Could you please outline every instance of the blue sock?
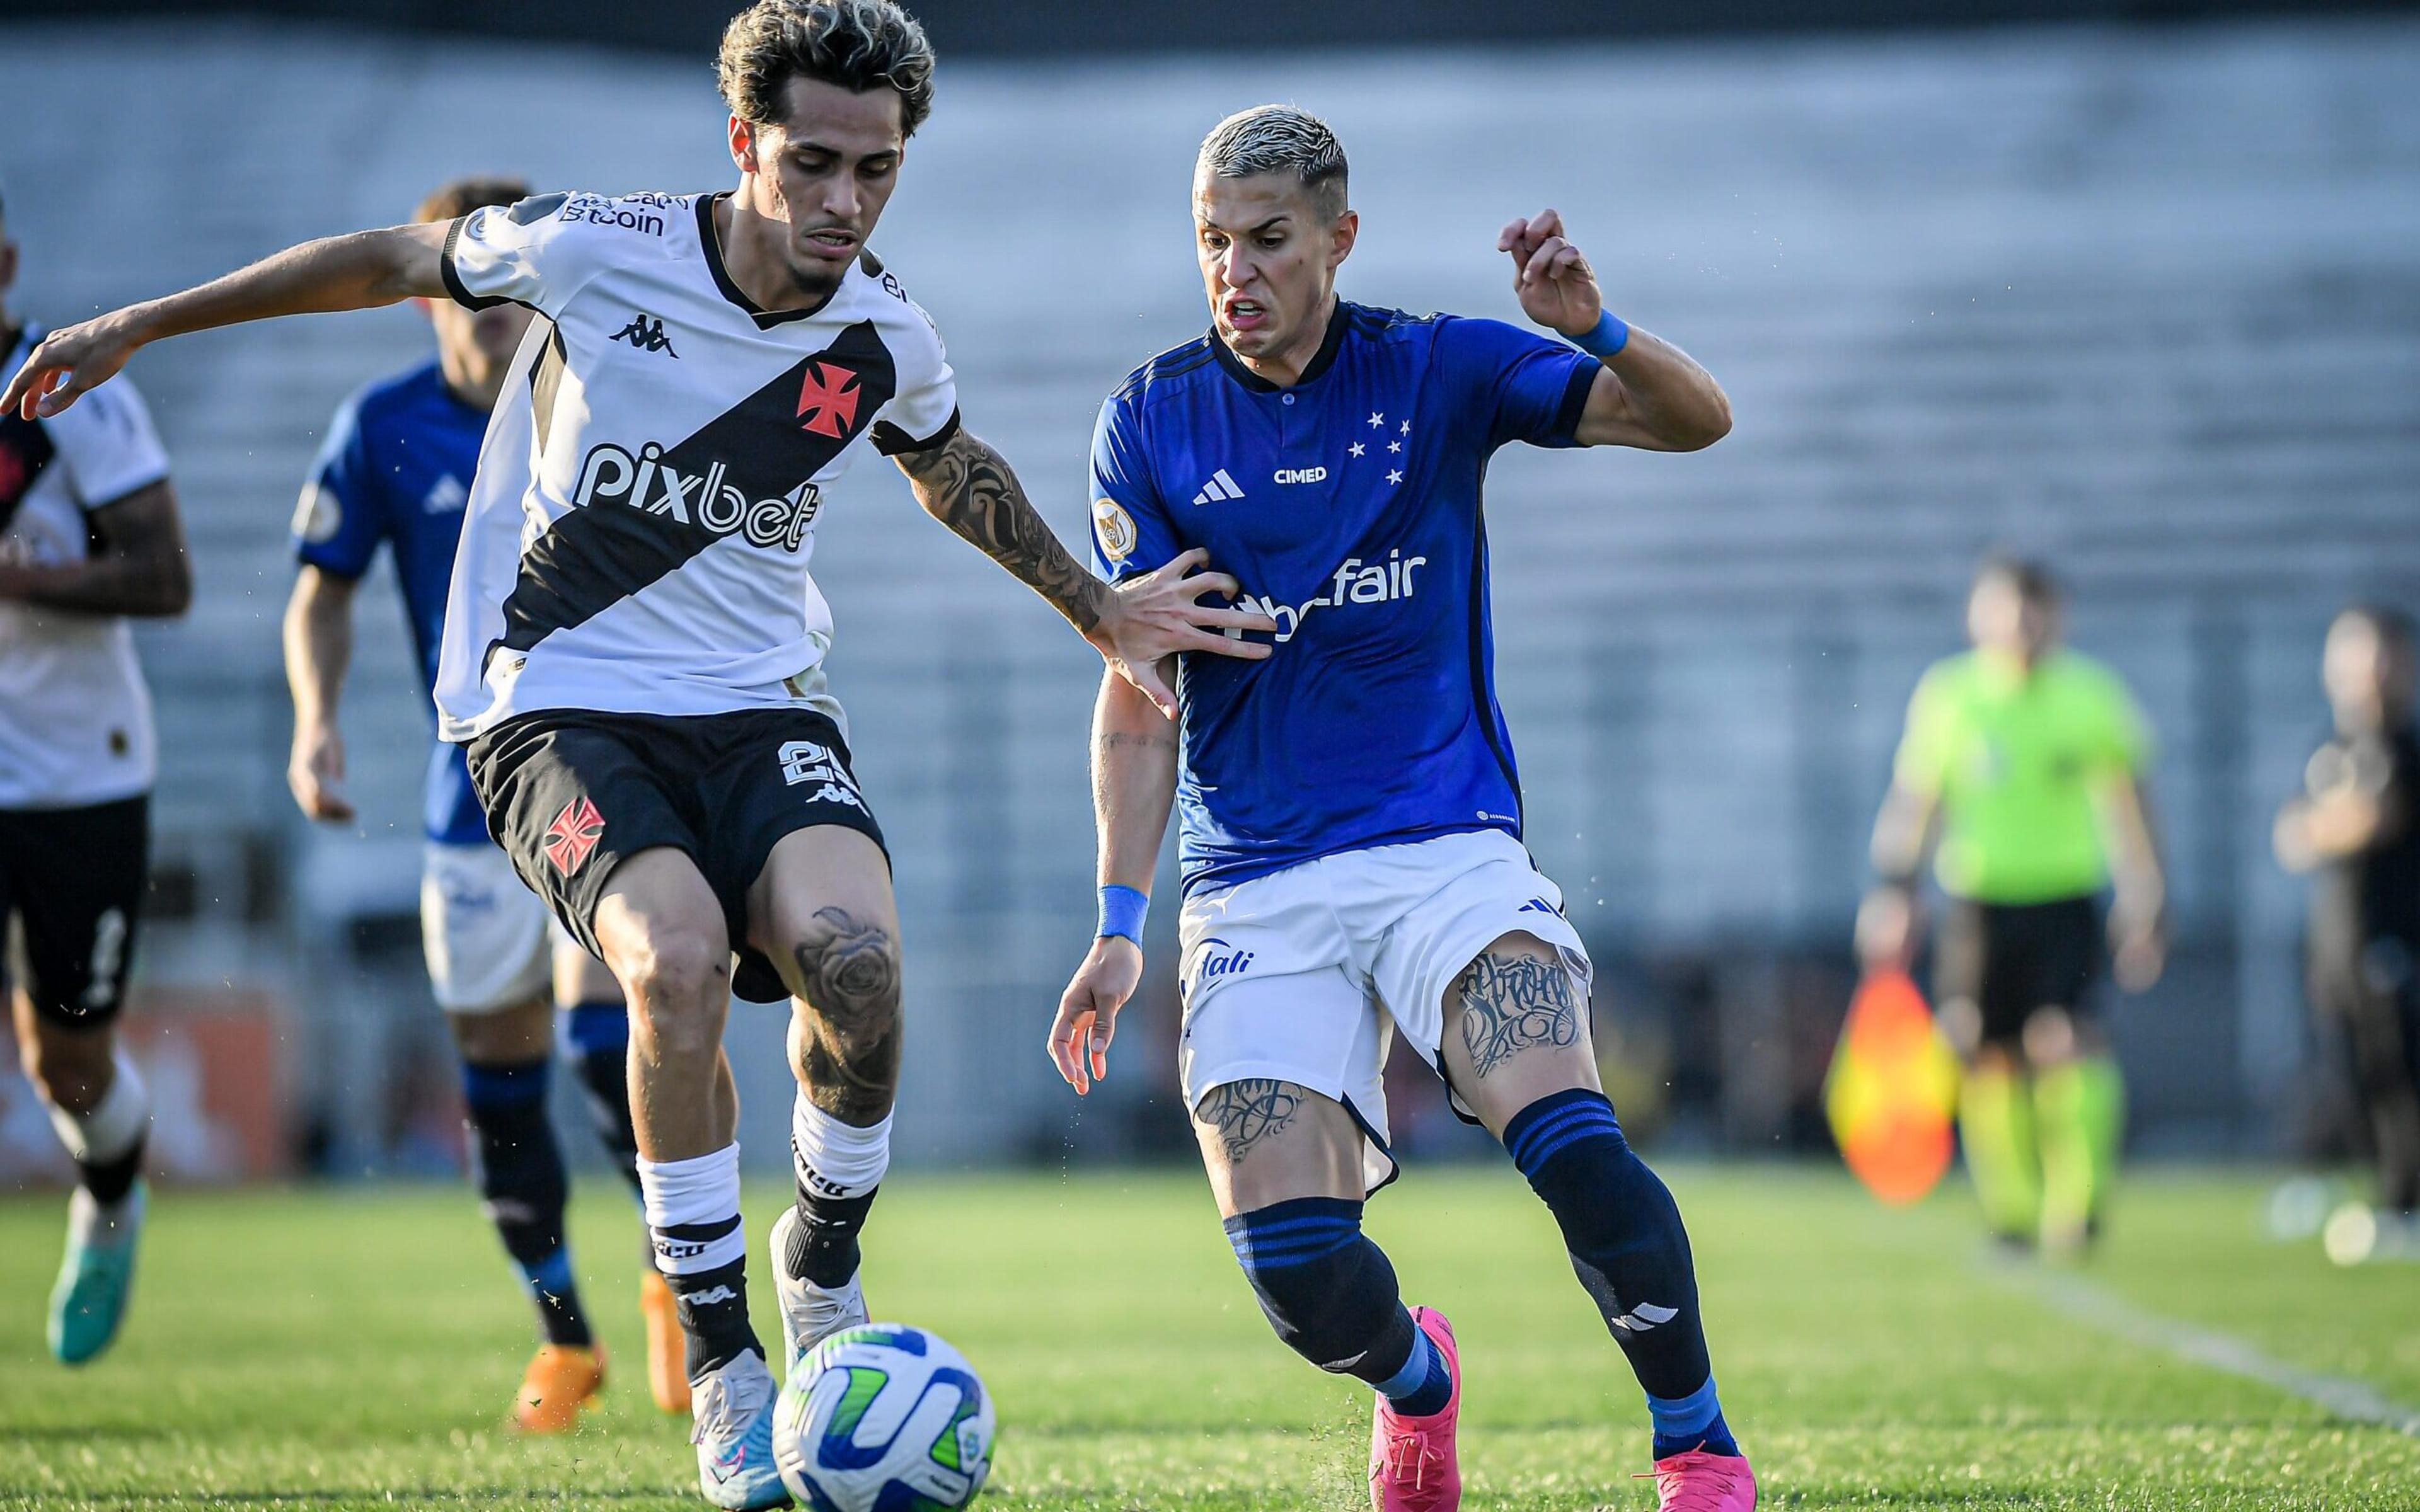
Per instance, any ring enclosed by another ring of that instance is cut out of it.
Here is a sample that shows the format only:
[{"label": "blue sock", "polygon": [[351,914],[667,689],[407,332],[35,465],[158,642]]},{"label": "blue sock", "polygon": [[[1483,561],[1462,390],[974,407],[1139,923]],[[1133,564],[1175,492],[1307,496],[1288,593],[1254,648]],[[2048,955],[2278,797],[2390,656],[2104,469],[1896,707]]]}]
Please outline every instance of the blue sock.
[{"label": "blue sock", "polygon": [[574,1283],[563,1222],[568,1183],[546,1111],[551,1062],[541,1058],[524,1062],[462,1066],[463,1087],[477,1189],[504,1245],[520,1272],[538,1312],[542,1334],[550,1344],[590,1347],[594,1340]]},{"label": "blue sock", "polygon": [[1698,1449],[1719,1455],[1738,1456],[1741,1452],[1722,1415],[1714,1380],[1710,1375],[1703,1387],[1684,1397],[1665,1398],[1650,1396],[1647,1399],[1653,1426],[1652,1458],[1659,1459]]},{"label": "blue sock", "polygon": [[1443,1411],[1451,1399],[1452,1381],[1443,1351],[1428,1335],[1415,1327],[1415,1346],[1402,1371],[1373,1385],[1399,1415],[1426,1418]]}]

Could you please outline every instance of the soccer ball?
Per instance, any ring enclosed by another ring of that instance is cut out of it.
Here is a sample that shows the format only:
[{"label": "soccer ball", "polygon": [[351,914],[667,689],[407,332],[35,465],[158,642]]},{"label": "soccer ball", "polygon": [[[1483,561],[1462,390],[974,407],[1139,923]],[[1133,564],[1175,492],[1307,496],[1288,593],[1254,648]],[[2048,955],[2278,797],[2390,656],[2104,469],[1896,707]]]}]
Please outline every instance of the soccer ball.
[{"label": "soccer ball", "polygon": [[995,1423],[992,1402],[971,1366],[957,1350],[933,1333],[904,1325],[883,1323],[846,1329],[824,1340],[793,1369],[775,1409],[773,1454],[783,1480],[793,1496],[813,1512],[909,1512],[963,1507],[973,1500],[987,1476]]}]

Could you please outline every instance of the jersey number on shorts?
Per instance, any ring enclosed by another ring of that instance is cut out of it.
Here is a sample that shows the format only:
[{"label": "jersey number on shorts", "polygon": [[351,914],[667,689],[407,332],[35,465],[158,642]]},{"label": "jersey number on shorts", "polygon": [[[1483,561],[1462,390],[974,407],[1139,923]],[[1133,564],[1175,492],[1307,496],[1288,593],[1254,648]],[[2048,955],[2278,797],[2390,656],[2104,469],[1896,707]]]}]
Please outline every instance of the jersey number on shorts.
[{"label": "jersey number on shorts", "polygon": [[831,749],[812,742],[795,739],[781,746],[779,756],[785,783],[795,786],[810,782],[820,782],[820,788],[809,796],[809,803],[841,803],[862,810],[864,806],[852,775],[842,765]]}]

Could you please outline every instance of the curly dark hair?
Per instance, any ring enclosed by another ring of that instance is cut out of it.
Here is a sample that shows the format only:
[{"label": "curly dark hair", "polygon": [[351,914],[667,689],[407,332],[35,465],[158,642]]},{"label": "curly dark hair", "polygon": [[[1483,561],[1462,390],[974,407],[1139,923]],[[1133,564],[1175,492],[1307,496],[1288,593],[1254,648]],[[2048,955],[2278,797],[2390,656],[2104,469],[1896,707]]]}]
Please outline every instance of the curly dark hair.
[{"label": "curly dark hair", "polygon": [[414,220],[420,223],[430,223],[458,219],[481,208],[510,205],[532,194],[531,187],[523,178],[508,176],[473,176],[452,180],[434,191],[417,206]]},{"label": "curly dark hair", "polygon": [[891,0],[758,0],[733,19],[723,34],[718,66],[720,91],[734,115],[754,126],[780,124],[786,85],[795,77],[812,78],[861,93],[879,87],[895,89],[901,100],[903,137],[911,136],[932,112],[935,54],[920,23]]}]

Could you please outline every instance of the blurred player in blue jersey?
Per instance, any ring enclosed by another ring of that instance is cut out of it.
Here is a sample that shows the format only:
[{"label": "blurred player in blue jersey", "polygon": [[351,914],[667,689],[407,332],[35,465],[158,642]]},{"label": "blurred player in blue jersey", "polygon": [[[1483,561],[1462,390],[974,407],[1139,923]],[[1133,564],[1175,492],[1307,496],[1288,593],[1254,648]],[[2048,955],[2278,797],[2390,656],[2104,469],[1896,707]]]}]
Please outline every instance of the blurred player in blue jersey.
[{"label": "blurred player in blue jersey", "polygon": [[[458,746],[438,743],[430,753],[425,792],[424,947],[432,986],[462,1056],[466,1108],[483,1203],[535,1300],[544,1339],[512,1404],[512,1422],[526,1431],[566,1431],[603,1382],[604,1362],[581,1304],[565,1237],[566,1165],[546,1115],[557,1003],[562,1004],[599,1135],[624,1176],[636,1186],[636,1145],[627,1089],[628,1017],[612,974],[567,940],[554,939],[545,904],[522,884],[489,834]],[[360,391],[338,409],[293,522],[299,573],[286,620],[286,661],[297,717],[288,779],[301,809],[316,821],[351,822],[337,708],[352,645],[353,592],[382,547],[390,551],[425,682],[433,682],[450,579],[482,439],[509,364],[533,318],[527,307],[506,303],[478,312],[431,301],[437,358]],[[652,1394],[667,1412],[690,1405],[678,1323],[669,1288],[651,1267],[643,1277]],[[419,223],[445,222],[527,197],[528,186],[511,178],[468,178],[443,186],[419,207]]]},{"label": "blurred player in blue jersey", "polygon": [[1511,743],[1494,694],[1481,485],[1488,457],[1507,442],[1698,450],[1728,432],[1728,400],[1685,354],[1605,312],[1594,275],[1552,210],[1504,227],[1521,306],[1552,338],[1488,320],[1407,315],[1339,300],[1334,276],[1356,242],[1342,149],[1323,121],[1291,107],[1264,106],[1227,118],[1203,142],[1193,186],[1198,255],[1214,317],[1210,332],[1145,363],[1104,405],[1093,449],[1093,521],[1100,566],[1120,580],[1202,547],[1277,625],[1265,661],[1183,657],[1176,726],[1119,680],[1104,681],[1093,735],[1103,922],[1051,1030],[1053,1059],[1079,1093],[1103,1073],[1115,1016],[1138,984],[1145,899],[1171,798],[1181,813],[1183,1088],[1234,1252],[1280,1338],[1318,1366],[1367,1381],[1378,1393],[1368,1477],[1377,1512],[1426,1512],[1458,1505],[1459,1364],[1446,1318],[1402,1303],[1389,1261],[1360,1230],[1363,1198],[1392,1176],[1380,1069],[1398,1030],[1441,1072],[1459,1107],[1496,1134],[1559,1223],[1573,1266],[1648,1394],[1662,1507],[1747,1512],[1756,1486],[1715,1398],[1686,1231],[1669,1192],[1629,1149],[1600,1085],[1589,1037],[1590,963],[1554,887],[1529,861]]}]

